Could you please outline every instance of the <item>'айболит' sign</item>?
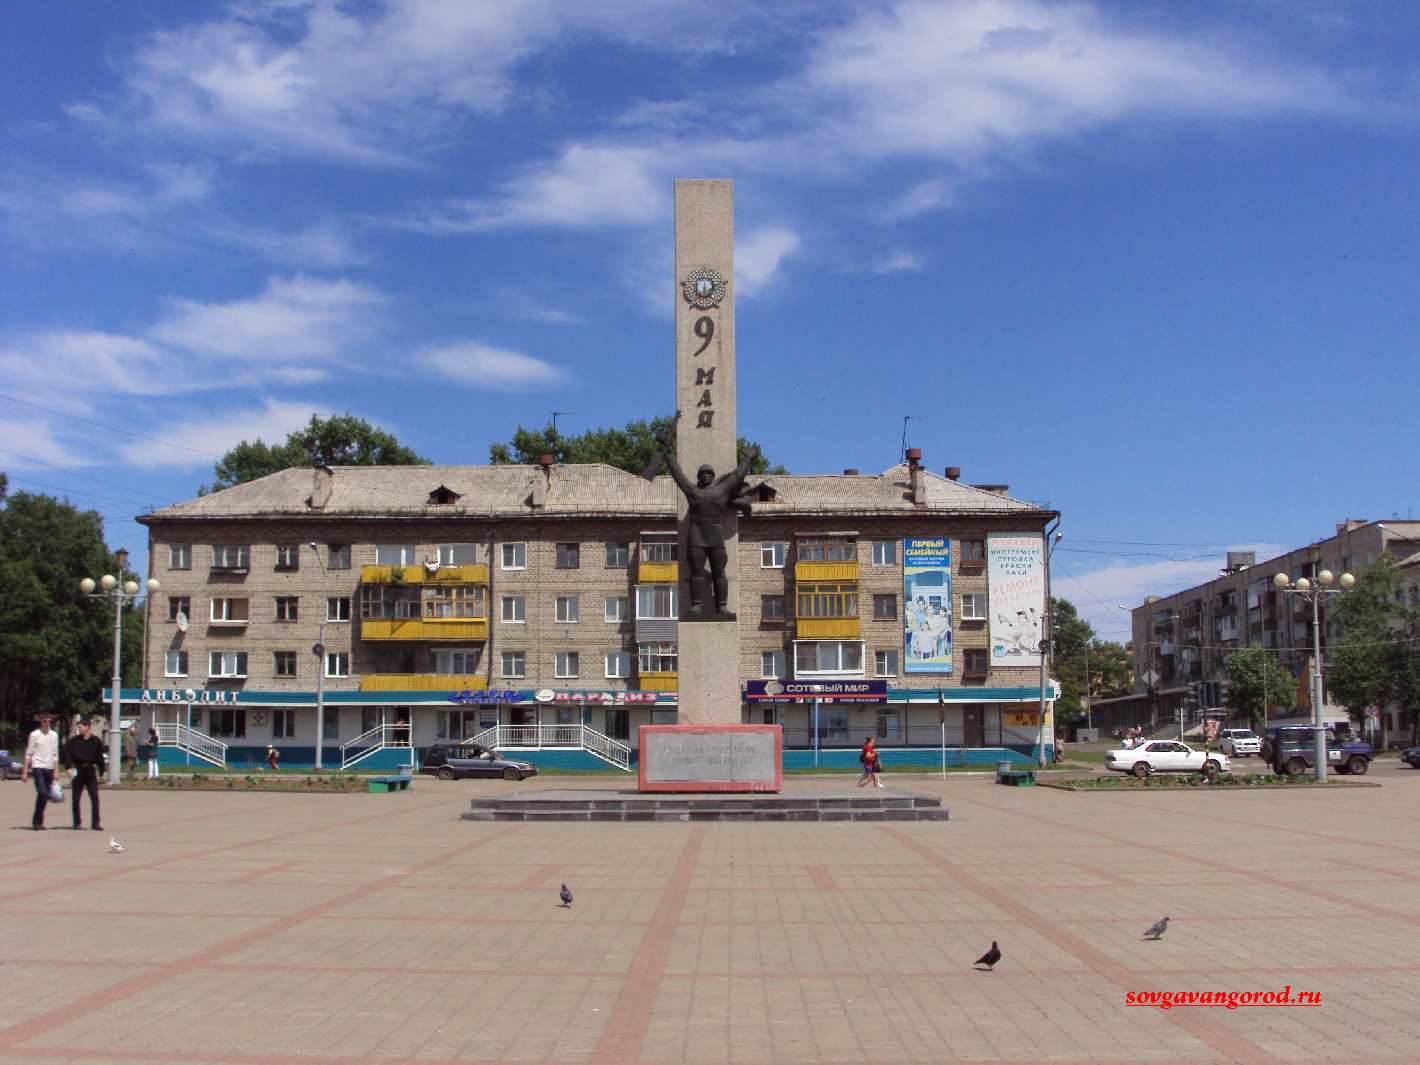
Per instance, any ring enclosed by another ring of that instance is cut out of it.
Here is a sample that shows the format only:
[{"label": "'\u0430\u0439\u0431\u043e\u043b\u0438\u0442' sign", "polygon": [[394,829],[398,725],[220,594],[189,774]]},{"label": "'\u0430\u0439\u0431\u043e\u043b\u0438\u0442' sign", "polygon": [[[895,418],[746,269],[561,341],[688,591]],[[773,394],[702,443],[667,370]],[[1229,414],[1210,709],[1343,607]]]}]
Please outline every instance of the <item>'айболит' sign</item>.
[{"label": "'\u0430\u0439\u0431\u043e\u043b\u0438\u0442' sign", "polygon": [[887,680],[829,681],[791,681],[770,680],[766,681],[747,681],[745,697],[748,702],[772,702],[783,703],[808,701],[878,703],[887,700]]}]

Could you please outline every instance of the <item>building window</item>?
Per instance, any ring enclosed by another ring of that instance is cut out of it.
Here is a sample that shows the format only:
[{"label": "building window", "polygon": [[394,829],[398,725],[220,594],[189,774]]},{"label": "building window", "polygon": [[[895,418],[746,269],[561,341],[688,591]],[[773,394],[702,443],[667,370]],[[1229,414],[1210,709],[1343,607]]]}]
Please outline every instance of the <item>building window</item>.
[{"label": "building window", "polygon": [[169,544],[169,568],[173,570],[190,570],[192,557],[191,544]]},{"label": "building window", "polygon": [[184,677],[188,675],[188,652],[184,650],[167,650],[165,654],[164,676],[169,677]]},{"label": "building window", "polygon": [[285,709],[277,708],[272,711],[272,732],[273,738],[294,738],[295,709]]},{"label": "building window", "polygon": [[987,602],[985,594],[975,593],[966,593],[961,596],[961,620],[976,621],[986,620],[987,616]]},{"label": "building window", "polygon": [[895,650],[879,650],[874,652],[875,664],[875,676],[882,677],[892,677],[898,675],[899,652]]},{"label": "building window", "polygon": [[555,621],[559,623],[575,623],[579,621],[579,596],[557,596],[555,602]]},{"label": "building window", "polygon": [[501,596],[501,622],[511,624],[525,624],[525,598],[521,596],[505,596]]},{"label": "building window", "polygon": [[606,596],[604,600],[604,621],[611,623],[618,623],[627,620],[629,615],[629,596]]},{"label": "building window", "polygon": [[872,544],[872,560],[874,565],[897,565],[897,540],[875,540]]},{"label": "building window", "polygon": [[248,598],[213,598],[210,604],[210,621],[215,624],[246,624],[248,620]]},{"label": "building window", "polygon": [[846,708],[829,706],[822,709],[819,716],[819,735],[821,740],[846,740],[848,736],[848,712]]},{"label": "building window", "polygon": [[274,656],[274,675],[278,677],[295,677],[297,673],[297,654],[293,651],[275,651]]},{"label": "building window", "polygon": [[348,677],[350,673],[349,652],[327,652],[325,662],[325,677],[332,678]]},{"label": "building window", "polygon": [[327,566],[328,570],[349,570],[352,566],[350,544],[329,544]]},{"label": "building window", "polygon": [[784,568],[787,555],[788,543],[780,542],[761,542],[761,568],[767,568],[780,569]]},{"label": "building window", "polygon": [[648,534],[643,536],[640,545],[639,561],[645,563],[668,563],[677,561],[677,540],[675,534],[655,535]]},{"label": "building window", "polygon": [[892,742],[901,742],[901,715],[899,711],[894,709],[879,709],[877,713],[877,739]]},{"label": "building window", "polygon": [[960,557],[962,562],[973,563],[981,563],[985,561],[985,540],[960,540]]},{"label": "building window", "polygon": [[638,672],[642,674],[655,673],[671,673],[677,671],[677,644],[673,641],[652,641],[638,644]]},{"label": "building window", "polygon": [[504,678],[525,678],[525,651],[503,651],[501,655],[501,664],[500,675]]},{"label": "building window", "polygon": [[630,653],[625,651],[607,652],[605,656],[605,677],[609,679],[624,679],[630,677]]},{"label": "building window", "polygon": [[849,674],[861,676],[863,667],[863,644],[859,641],[796,641],[795,646],[795,676],[810,674]]},{"label": "building window", "polygon": [[478,672],[481,655],[481,648],[452,648],[448,649],[438,649],[434,652],[435,662],[435,673],[441,675],[472,675]]},{"label": "building window", "polygon": [[761,620],[765,622],[781,622],[785,620],[785,596],[781,594],[761,595]]},{"label": "building window", "polygon": [[241,651],[211,651],[209,655],[209,676],[216,678],[243,678],[247,676],[247,652]]},{"label": "building window", "polygon": [[629,564],[629,542],[606,542],[605,549],[606,567],[611,568],[627,568]]},{"label": "building window", "polygon": [[437,561],[441,566],[464,565],[476,564],[478,560],[478,545],[471,543],[440,544],[437,549]]},{"label": "building window", "polygon": [[408,566],[416,563],[416,545],[410,544],[375,544],[375,565]]},{"label": "building window", "polygon": [[556,553],[555,568],[560,569],[577,569],[580,565],[580,543],[558,543],[555,548]]},{"label": "building window", "polygon": [[783,650],[761,651],[761,677],[767,679],[777,679],[786,677],[786,656]]},{"label": "building window", "polygon": [[500,565],[502,570],[524,570],[526,566],[526,544],[521,542],[500,544],[501,558]]},{"label": "building window", "polygon": [[897,596],[893,594],[873,594],[873,616],[875,620],[895,620],[897,616]]},{"label": "building window", "polygon": [[340,710],[337,708],[325,707],[322,725],[322,740],[338,740],[340,733],[339,727],[340,719]]},{"label": "building window", "polygon": [[351,602],[350,597],[327,597],[327,615],[326,620],[330,622],[349,622],[351,617]]},{"label": "building window", "polygon": [[834,562],[857,561],[857,548],[856,541],[839,538],[813,538],[800,540],[797,546],[797,560],[801,562],[811,562],[815,561]]},{"label": "building window", "polygon": [[361,618],[369,620],[392,619],[405,620],[419,618],[421,609],[419,586],[401,587],[379,584],[361,586]]},{"label": "building window", "polygon": [[797,600],[797,618],[856,618],[858,614],[858,586],[856,582],[838,583],[802,583],[796,586]]},{"label": "building window", "polygon": [[179,615],[190,618],[191,614],[190,598],[185,596],[168,596],[168,620],[176,622]]},{"label": "building window", "polygon": [[637,585],[637,618],[641,620],[676,620],[678,616],[677,610],[678,586],[670,584]]},{"label": "building window", "polygon": [[574,651],[563,651],[554,653],[554,676],[559,679],[569,679],[576,678],[579,674],[579,653]]},{"label": "building window", "polygon": [[422,588],[423,617],[427,619],[482,619],[485,615],[483,585],[435,585]]},{"label": "building window", "polygon": [[277,621],[292,622],[298,620],[299,597],[275,597],[275,617]]},{"label": "building window", "polygon": [[213,544],[212,548],[213,558],[212,569],[235,572],[248,570],[250,563],[250,545],[224,544]]},{"label": "building window", "polygon": [[245,738],[246,710],[241,708],[233,708],[211,707],[209,731],[213,737]]},{"label": "building window", "polygon": [[963,657],[963,670],[965,675],[984,676],[988,671],[988,653],[986,649],[964,649],[962,653]]},{"label": "building window", "polygon": [[299,545],[293,544],[276,545],[276,560],[275,569],[279,571],[295,571],[299,569]]}]

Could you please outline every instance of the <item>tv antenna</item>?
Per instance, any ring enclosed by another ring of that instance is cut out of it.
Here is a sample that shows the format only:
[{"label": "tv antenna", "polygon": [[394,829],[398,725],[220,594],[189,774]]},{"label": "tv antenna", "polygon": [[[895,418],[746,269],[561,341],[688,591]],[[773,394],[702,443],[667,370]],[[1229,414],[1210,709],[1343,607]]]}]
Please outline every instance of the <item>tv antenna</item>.
[{"label": "tv antenna", "polygon": [[551,413],[551,433],[554,444],[557,438],[557,419],[559,415],[569,416],[575,414],[575,411],[565,410],[553,410]]},{"label": "tv antenna", "polygon": [[917,416],[905,415],[903,419],[903,427],[902,438],[899,461],[905,461],[906,457],[906,447],[908,422],[912,420],[924,420]]}]

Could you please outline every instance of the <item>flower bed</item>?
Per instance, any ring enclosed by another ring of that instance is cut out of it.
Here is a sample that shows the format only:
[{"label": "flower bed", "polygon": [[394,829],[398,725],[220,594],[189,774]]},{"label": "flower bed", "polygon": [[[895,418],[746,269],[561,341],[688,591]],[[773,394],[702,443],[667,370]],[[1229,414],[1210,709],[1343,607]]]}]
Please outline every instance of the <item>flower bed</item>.
[{"label": "flower bed", "polygon": [[174,773],[169,772],[157,778],[126,782],[121,786],[126,790],[183,790],[265,792],[275,791],[316,793],[347,792],[364,792],[367,787],[366,776],[352,773],[322,775],[250,774],[245,775],[217,772]]},{"label": "flower bed", "polygon": [[1170,790],[1251,789],[1316,786],[1317,781],[1310,775],[1293,776],[1269,774],[1222,774],[1211,782],[1200,773],[1184,774],[1153,774],[1143,779],[1123,774],[1040,782],[1042,786],[1072,791]]}]

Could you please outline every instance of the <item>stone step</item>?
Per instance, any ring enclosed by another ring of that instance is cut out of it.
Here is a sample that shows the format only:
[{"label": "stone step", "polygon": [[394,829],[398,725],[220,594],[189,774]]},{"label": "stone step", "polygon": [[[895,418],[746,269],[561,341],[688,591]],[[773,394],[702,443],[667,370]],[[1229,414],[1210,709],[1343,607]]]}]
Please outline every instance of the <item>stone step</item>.
[{"label": "stone step", "polygon": [[653,810],[643,809],[580,811],[575,810],[543,811],[470,810],[461,815],[463,820],[479,822],[701,822],[724,821],[786,822],[865,821],[949,821],[949,811],[944,808],[911,808],[886,810],[810,809],[731,811],[709,809],[693,810]]},{"label": "stone step", "polygon": [[686,822],[735,821],[946,821],[950,815],[938,798],[906,795],[864,796],[777,796],[747,797],[714,795],[680,796],[570,797],[566,795],[488,797],[473,799],[463,819],[473,821],[667,821]]}]

